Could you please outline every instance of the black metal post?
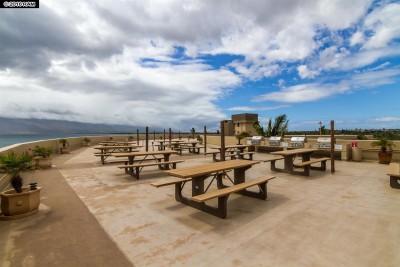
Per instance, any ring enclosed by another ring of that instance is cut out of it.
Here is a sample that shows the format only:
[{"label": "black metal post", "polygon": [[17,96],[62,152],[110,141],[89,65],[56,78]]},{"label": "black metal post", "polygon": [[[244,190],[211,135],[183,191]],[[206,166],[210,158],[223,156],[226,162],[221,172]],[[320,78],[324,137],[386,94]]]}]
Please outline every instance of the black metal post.
[{"label": "black metal post", "polygon": [[220,159],[221,161],[225,161],[225,136],[224,121],[221,121],[220,125],[221,129],[221,142]]},{"label": "black metal post", "polygon": [[139,129],[137,129],[137,145],[139,145]]},{"label": "black metal post", "polygon": [[204,126],[204,143],[203,141],[204,145],[204,154],[206,154],[207,150],[207,135],[206,126]]},{"label": "black metal post", "polygon": [[149,135],[148,137],[149,133],[149,130],[147,126],[146,127],[146,131],[145,136],[146,134],[145,146],[145,150],[147,153],[148,149],[148,143]]},{"label": "black metal post", "polygon": [[331,133],[331,148],[330,152],[331,156],[331,172],[332,174],[335,173],[335,168],[334,153],[335,145],[334,128],[334,122],[332,119],[330,123]]}]

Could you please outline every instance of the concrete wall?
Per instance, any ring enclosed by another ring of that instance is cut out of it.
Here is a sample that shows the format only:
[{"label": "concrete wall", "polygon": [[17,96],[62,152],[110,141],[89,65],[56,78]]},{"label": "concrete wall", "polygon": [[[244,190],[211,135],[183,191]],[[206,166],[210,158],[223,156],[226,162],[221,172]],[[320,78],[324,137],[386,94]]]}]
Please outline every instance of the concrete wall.
[{"label": "concrete wall", "polygon": [[[26,151],[31,151],[36,147],[34,146],[52,147],[54,148],[55,154],[59,153],[62,146],[59,142],[59,139],[51,139],[45,140],[37,141],[22,143],[0,148],[0,153],[6,153],[13,150],[17,153],[20,153]],[[111,136],[113,141],[127,141],[129,136],[134,137],[134,141],[136,141],[136,135],[108,135],[106,136],[87,136],[91,141],[91,145],[96,145],[101,142],[107,140]],[[83,146],[83,140],[85,136],[80,137],[76,137],[66,138],[69,144],[71,150],[77,149]],[[9,186],[9,175],[0,174],[0,191]],[[141,145],[144,145],[145,134],[140,134],[139,137]],[[183,138],[188,138],[191,134],[184,133],[179,135]],[[160,136],[163,136],[163,132],[162,134],[155,134],[156,140],[158,140]],[[172,139],[178,139],[178,134],[172,134]],[[149,140],[153,140],[153,133],[149,133]],[[166,134],[166,139],[170,138],[168,132]],[[148,145],[151,146],[151,143]]]},{"label": "concrete wall", "polygon": [[[336,145],[341,145],[343,149],[338,149],[334,152],[340,156],[337,158],[344,160],[351,160],[351,155],[352,151],[351,146],[352,142],[357,142],[358,147],[362,149],[362,160],[374,160],[378,161],[378,153],[380,149],[379,147],[372,147],[371,143],[376,140],[357,140],[355,136],[335,136],[336,140]],[[268,138],[265,138],[265,140],[261,142],[261,146],[256,146],[256,150],[260,152],[269,152],[279,150],[284,148],[269,147]],[[395,140],[394,142],[395,146],[393,148],[393,156],[392,161],[396,162],[400,161],[400,140]],[[318,149],[316,145],[318,136],[307,136],[307,141],[304,148]],[[207,136],[207,145],[220,145],[220,136],[214,136]],[[225,145],[233,145],[238,143],[237,139],[232,136],[225,136]],[[285,136],[284,141],[290,144],[291,136]],[[241,139],[241,144],[245,144],[252,138],[247,138],[242,140]],[[329,154],[329,150],[323,150],[319,153],[324,154]],[[330,137],[328,136],[322,136],[325,137]]]}]

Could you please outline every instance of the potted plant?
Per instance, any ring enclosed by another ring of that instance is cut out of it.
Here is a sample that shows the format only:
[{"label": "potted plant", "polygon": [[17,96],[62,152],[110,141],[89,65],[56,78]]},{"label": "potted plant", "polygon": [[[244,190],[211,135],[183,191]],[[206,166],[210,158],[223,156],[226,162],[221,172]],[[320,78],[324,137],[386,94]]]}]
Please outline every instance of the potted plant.
[{"label": "potted plant", "polygon": [[199,135],[197,135],[197,141],[200,143],[198,144],[203,144],[203,138]]},{"label": "potted plant", "polygon": [[52,166],[52,159],[50,156],[54,151],[53,147],[47,147],[39,146],[35,146],[34,151],[33,149],[33,154],[35,157],[35,163],[37,167],[42,168],[51,168]]},{"label": "potted plant", "polygon": [[247,137],[251,137],[252,136],[248,133],[246,132],[242,132],[240,133],[235,135],[236,139],[238,139],[238,144],[240,145],[241,140]]},{"label": "potted plant", "polygon": [[392,158],[392,147],[394,146],[393,141],[384,136],[380,136],[377,141],[372,142],[371,146],[372,145],[374,147],[379,146],[380,148],[380,152],[378,153],[379,161],[380,164],[389,164]]},{"label": "potted plant", "polygon": [[86,147],[91,145],[91,140],[87,137],[85,137],[85,139],[84,137],[82,141],[84,146],[86,146]]},{"label": "potted plant", "polygon": [[66,154],[70,153],[70,148],[68,147],[69,143],[68,143],[67,139],[59,139],[59,143],[63,145],[62,146],[60,149],[60,153],[62,154]]},{"label": "potted plant", "polygon": [[36,187],[36,183],[31,183],[31,187],[23,187],[23,179],[20,174],[21,172],[32,168],[32,155],[26,152],[17,155],[14,151],[12,151],[5,154],[0,154],[0,170],[2,173],[6,173],[10,175],[10,183],[13,189],[0,193],[2,217],[1,215],[0,220],[6,220],[22,218],[33,214],[37,213],[40,202],[40,192],[41,188]]}]

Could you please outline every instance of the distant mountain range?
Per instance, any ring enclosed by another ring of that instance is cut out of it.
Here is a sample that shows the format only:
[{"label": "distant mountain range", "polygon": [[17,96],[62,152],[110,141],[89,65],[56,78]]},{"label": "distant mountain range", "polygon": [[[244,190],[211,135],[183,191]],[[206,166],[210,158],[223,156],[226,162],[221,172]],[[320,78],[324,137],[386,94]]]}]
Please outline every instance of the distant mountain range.
[{"label": "distant mountain range", "polygon": [[30,119],[10,118],[0,117],[0,134],[41,134],[74,133],[136,133],[137,129],[141,132],[145,132],[145,127],[141,127],[121,125],[95,124],[76,122],[57,120],[34,119]]}]

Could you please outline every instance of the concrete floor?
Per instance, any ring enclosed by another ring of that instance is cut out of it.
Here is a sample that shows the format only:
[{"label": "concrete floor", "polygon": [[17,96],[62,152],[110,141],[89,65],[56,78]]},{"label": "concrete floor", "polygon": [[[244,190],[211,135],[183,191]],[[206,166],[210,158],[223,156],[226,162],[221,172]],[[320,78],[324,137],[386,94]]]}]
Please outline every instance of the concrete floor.
[{"label": "concrete floor", "polygon": [[[151,167],[143,170],[140,180],[134,179],[113,165],[101,165],[99,159],[93,156],[94,148],[85,148],[73,152],[57,169],[62,176],[88,209],[79,211],[89,217],[93,216],[111,239],[106,245],[114,244],[111,256],[125,263],[130,262],[137,266],[400,266],[400,191],[389,187],[389,178],[386,174],[387,165],[381,165],[376,162],[354,162],[336,161],[336,174],[331,174],[329,161],[327,172],[311,171],[310,177],[305,177],[271,172],[269,163],[256,164],[245,174],[250,180],[269,173],[278,177],[268,183],[268,200],[264,201],[233,194],[228,199],[228,218],[221,219],[175,201],[173,186],[154,188],[149,183],[168,177]],[[177,167],[197,165],[211,162],[211,157],[185,155],[172,157],[186,160]],[[16,232],[24,234],[29,228],[20,229],[16,220],[11,227],[8,223],[7,239],[12,243]],[[32,216],[30,223],[35,224],[53,212],[41,204],[39,215]],[[112,260],[100,265],[89,257],[84,265],[75,264],[74,266],[111,266]],[[13,257],[12,250],[5,249],[3,258],[12,262]],[[268,154],[257,153],[254,160],[268,158]],[[48,266],[35,263],[15,266]],[[45,238],[51,239],[51,233],[44,232]],[[64,246],[66,252],[71,249],[68,244]],[[101,255],[104,251],[98,250],[94,255]],[[189,195],[190,191],[188,186],[184,192]],[[97,227],[98,223],[90,222],[93,227]],[[43,198],[48,197],[43,189]],[[113,262],[113,266],[124,266]],[[82,239],[86,234],[81,231]],[[45,248],[51,253],[52,248]],[[119,250],[126,256],[121,256]]]}]

